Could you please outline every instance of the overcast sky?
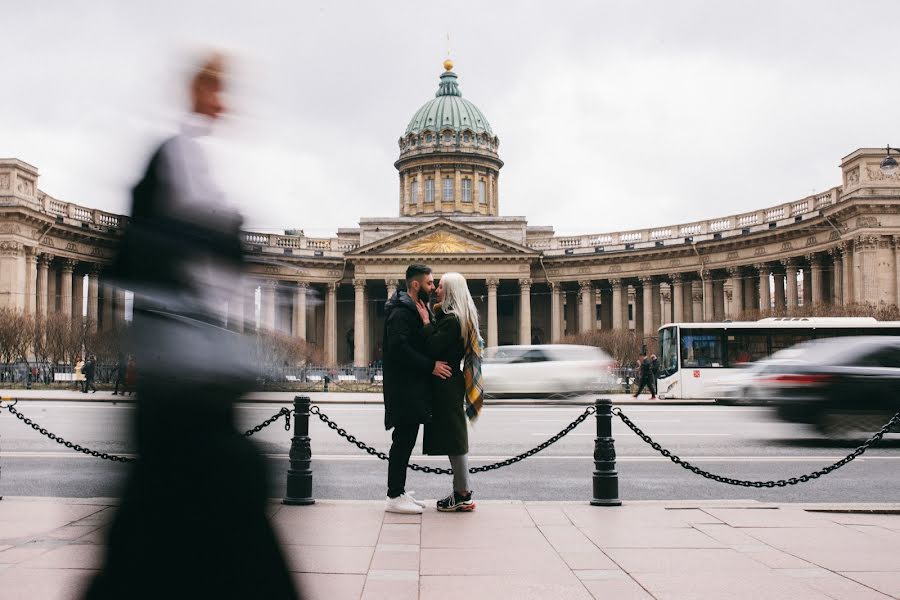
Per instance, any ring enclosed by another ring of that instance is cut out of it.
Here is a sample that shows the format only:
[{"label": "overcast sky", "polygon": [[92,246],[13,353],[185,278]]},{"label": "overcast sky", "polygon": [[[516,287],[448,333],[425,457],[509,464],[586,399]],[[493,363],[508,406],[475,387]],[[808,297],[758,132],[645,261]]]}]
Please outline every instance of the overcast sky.
[{"label": "overcast sky", "polygon": [[449,46],[463,95],[481,108],[501,142],[500,213],[527,217],[532,225],[553,225],[558,233],[589,233],[681,223],[792,201],[840,184],[839,159],[859,147],[900,143],[897,113],[900,85],[894,57],[900,5],[875,1],[707,2],[673,0],[544,2],[350,2],[94,1],[25,2],[1,0],[6,27],[0,39],[2,90],[0,97],[0,156],[19,158],[40,168],[40,189],[63,200],[117,212],[128,210],[128,189],[140,174],[152,146],[175,129],[184,100],[182,89],[191,60],[204,47],[222,48],[237,58],[236,81],[228,98],[233,112],[210,147],[217,174],[232,203],[242,209],[249,227],[261,230],[304,229],[308,235],[333,235],[338,227],[355,227],[359,217],[398,215],[397,141],[417,108],[433,97]]}]

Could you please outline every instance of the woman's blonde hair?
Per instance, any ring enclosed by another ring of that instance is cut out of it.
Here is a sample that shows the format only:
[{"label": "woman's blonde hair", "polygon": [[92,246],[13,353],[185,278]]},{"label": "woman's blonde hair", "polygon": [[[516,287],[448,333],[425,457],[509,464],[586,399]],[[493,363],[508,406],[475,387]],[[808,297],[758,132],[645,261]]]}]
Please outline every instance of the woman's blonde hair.
[{"label": "woman's blonde hair", "polygon": [[455,315],[460,323],[463,342],[468,342],[470,331],[479,332],[479,319],[477,310],[465,279],[459,272],[448,272],[441,277],[440,282],[443,287],[443,300],[440,307],[444,313]]}]

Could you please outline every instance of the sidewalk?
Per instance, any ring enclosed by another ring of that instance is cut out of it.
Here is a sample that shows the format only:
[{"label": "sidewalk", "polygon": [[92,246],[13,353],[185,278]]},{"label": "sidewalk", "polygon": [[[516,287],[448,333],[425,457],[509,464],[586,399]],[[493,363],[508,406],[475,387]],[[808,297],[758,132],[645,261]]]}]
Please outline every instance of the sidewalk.
[{"label": "sidewalk", "polygon": [[[566,399],[486,399],[488,405],[587,405],[599,397],[611,399],[615,405],[705,405],[714,404],[713,400],[649,400],[649,395],[645,394],[638,399],[633,398],[631,394],[612,394],[599,393]],[[248,393],[241,400],[245,402],[262,403],[281,403],[290,404],[297,395],[309,396],[314,404],[383,404],[382,393],[351,392],[271,392],[257,391]],[[6,390],[0,389],[0,398],[6,397],[34,401],[65,401],[129,403],[135,401],[135,396],[112,395],[108,390],[85,394],[72,390],[32,390],[16,389]]]},{"label": "sidewalk", "polygon": [[[272,501],[271,513],[291,569],[307,600],[378,599],[465,600],[591,600],[703,599],[840,600],[900,598],[900,505],[779,505],[742,501],[628,503],[618,508],[596,508],[583,503],[533,503],[482,501],[473,514],[441,514],[430,508],[421,516],[385,515],[380,502],[320,501],[313,507],[287,507]],[[25,599],[59,600],[75,598],[100,561],[105,530],[114,511],[114,501],[98,499],[6,498],[0,502],[0,600]],[[880,515],[871,509],[895,512]]]}]

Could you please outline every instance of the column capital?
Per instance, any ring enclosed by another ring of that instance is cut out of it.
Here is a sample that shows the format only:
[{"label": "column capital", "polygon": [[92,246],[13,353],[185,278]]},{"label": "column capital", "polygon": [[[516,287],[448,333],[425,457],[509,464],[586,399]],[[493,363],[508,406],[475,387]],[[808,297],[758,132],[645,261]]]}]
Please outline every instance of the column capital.
[{"label": "column capital", "polygon": [[844,253],[844,249],[842,246],[838,245],[827,250],[828,254],[832,257],[833,260],[842,260]]},{"label": "column capital", "polygon": [[384,279],[385,283],[388,288],[392,287],[396,288],[398,285],[398,280],[396,279]]},{"label": "column capital", "polygon": [[73,272],[78,264],[77,260],[69,258],[66,258],[61,260],[61,268],[63,272],[69,272],[69,273]]},{"label": "column capital", "polygon": [[729,267],[726,267],[726,271],[730,277],[737,277],[741,276],[741,267],[737,266],[733,266]]},{"label": "column capital", "polygon": [[767,263],[753,263],[753,267],[760,272],[761,275],[771,272],[771,266]]},{"label": "column capital", "polygon": [[684,278],[682,274],[680,273],[674,273],[670,275],[670,280],[673,285],[680,285],[684,282]]},{"label": "column capital", "polygon": [[530,288],[532,284],[532,279],[528,278],[520,278],[519,281],[520,288],[524,289],[526,288]]},{"label": "column capital", "polygon": [[305,291],[309,288],[310,284],[307,282],[297,282],[297,287],[298,291],[303,290],[301,291]]},{"label": "column capital", "polygon": [[787,268],[795,268],[799,267],[799,259],[796,257],[789,257],[787,258],[783,258],[779,260],[780,264]]},{"label": "column capital", "polygon": [[811,269],[822,269],[822,261],[819,253],[807,253],[804,258],[809,262]]},{"label": "column capital", "polygon": [[592,281],[588,280],[579,280],[578,283],[581,292],[588,291],[592,290]]},{"label": "column capital", "polygon": [[499,280],[495,278],[490,278],[486,280],[486,285],[488,289],[492,289],[492,288],[496,290],[499,284]]},{"label": "column capital", "polygon": [[355,290],[364,290],[368,281],[365,279],[360,279],[356,278],[351,281]]},{"label": "column capital", "polygon": [[880,236],[874,235],[859,235],[854,240],[854,249],[857,250],[876,249],[880,240]]},{"label": "column capital", "polygon": [[651,285],[655,282],[654,281],[652,276],[641,276],[638,278],[642,285]]},{"label": "column capital", "polygon": [[894,249],[900,249],[900,235],[892,235],[891,238],[891,242]]},{"label": "column capital", "polygon": [[339,286],[339,282],[326,282],[325,285],[327,291],[335,294]]},{"label": "column capital", "polygon": [[42,266],[49,267],[49,264],[54,260],[55,256],[45,252],[43,252],[38,255],[39,265]]},{"label": "column capital", "polygon": [[266,288],[273,288],[277,287],[279,281],[270,279],[265,279],[260,281],[260,286]]},{"label": "column capital", "polygon": [[611,278],[607,280],[613,288],[619,287],[620,289],[622,285],[622,279],[620,278]]},{"label": "column capital", "polygon": [[88,275],[92,278],[98,278],[102,271],[102,266],[97,263],[90,263],[88,270]]}]

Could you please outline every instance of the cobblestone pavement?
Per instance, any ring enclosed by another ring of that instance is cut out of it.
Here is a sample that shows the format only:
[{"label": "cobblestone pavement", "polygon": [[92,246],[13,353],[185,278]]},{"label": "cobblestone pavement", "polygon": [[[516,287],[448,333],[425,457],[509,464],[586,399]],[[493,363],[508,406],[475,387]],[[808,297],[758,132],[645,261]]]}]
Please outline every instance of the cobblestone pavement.
[{"label": "cobblestone pavement", "polygon": [[[480,502],[474,513],[444,514],[430,508],[416,516],[385,514],[381,502],[321,501],[310,507],[289,507],[273,502],[269,510],[294,575],[307,600],[377,599],[567,599],[690,599],[843,600],[900,598],[900,505],[780,505],[741,501],[691,502],[633,502],[617,508],[596,508],[583,503]],[[115,509],[113,501],[8,497],[0,501],[0,600],[24,599],[61,600],[75,598],[102,558],[104,535]]]}]

